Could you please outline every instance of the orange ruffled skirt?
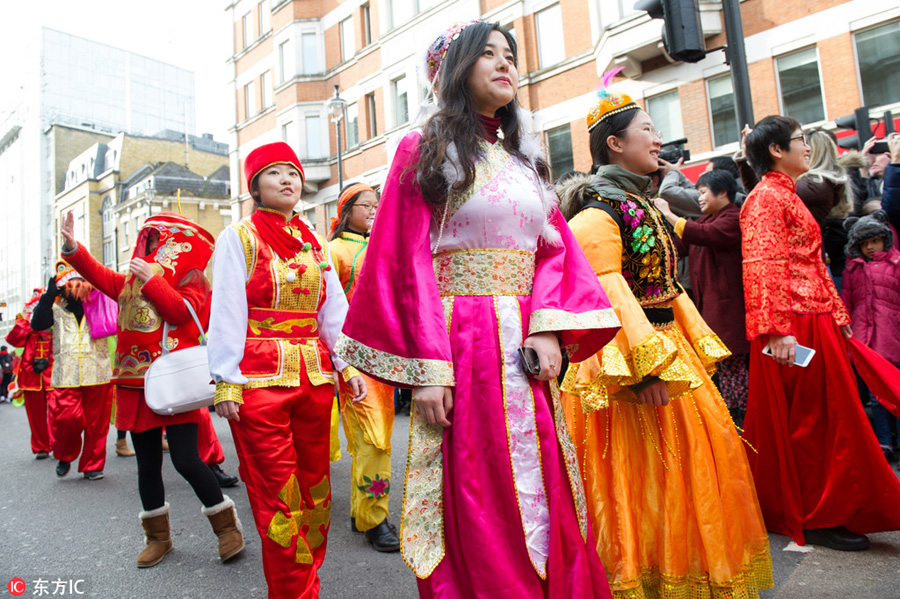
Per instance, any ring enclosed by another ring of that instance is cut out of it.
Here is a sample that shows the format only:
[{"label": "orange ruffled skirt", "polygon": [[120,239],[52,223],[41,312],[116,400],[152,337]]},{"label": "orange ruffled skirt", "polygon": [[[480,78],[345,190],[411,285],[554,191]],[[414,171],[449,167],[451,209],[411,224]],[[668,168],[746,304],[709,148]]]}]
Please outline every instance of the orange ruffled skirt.
[{"label": "orange ruffled skirt", "polygon": [[[700,345],[701,360],[676,323],[655,326],[657,333],[651,338],[669,358],[651,373],[665,380],[672,399],[667,407],[655,407],[634,403],[634,395],[602,374],[606,370],[628,372],[630,363],[611,343],[601,352],[607,364],[601,365],[598,356],[571,369],[564,385],[568,423],[581,460],[588,504],[598,548],[614,597],[621,599],[758,598],[758,590],[773,587],[768,539],[744,448],[722,398],[706,372],[712,361]],[[582,407],[582,399],[588,406],[609,393],[609,405],[586,415]],[[711,335],[704,346],[721,342]],[[606,391],[597,393],[601,383]]]}]

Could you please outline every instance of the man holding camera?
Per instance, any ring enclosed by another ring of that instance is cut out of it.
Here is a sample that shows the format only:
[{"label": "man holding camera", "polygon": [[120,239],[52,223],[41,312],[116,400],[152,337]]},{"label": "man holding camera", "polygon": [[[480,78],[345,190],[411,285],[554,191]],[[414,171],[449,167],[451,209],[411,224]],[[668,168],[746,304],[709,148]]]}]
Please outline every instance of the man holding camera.
[{"label": "man holding camera", "polygon": [[31,328],[30,321],[32,312],[43,290],[36,288],[32,298],[24,304],[24,313],[18,314],[14,326],[4,339],[14,347],[23,348],[19,369],[16,376],[17,386],[23,393],[24,403],[31,431],[31,447],[36,459],[45,459],[49,457],[52,445],[47,412],[47,395],[52,389],[51,383],[52,361],[52,334],[50,330],[36,331]]}]

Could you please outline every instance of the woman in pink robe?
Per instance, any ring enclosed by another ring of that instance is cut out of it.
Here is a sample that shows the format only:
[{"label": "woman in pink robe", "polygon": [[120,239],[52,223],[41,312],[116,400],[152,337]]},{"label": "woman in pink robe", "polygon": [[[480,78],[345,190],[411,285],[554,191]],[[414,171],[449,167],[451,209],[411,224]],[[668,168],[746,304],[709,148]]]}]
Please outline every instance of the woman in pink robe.
[{"label": "woman in pink robe", "polygon": [[[560,344],[574,361],[591,355],[612,339],[620,326],[607,298],[557,208],[555,196],[539,173],[544,165],[532,136],[526,133],[515,95],[517,80],[514,38],[494,24],[470,23],[453,27],[430,48],[425,65],[439,97],[438,109],[421,130],[410,133],[400,143],[387,177],[365,264],[335,353],[366,373],[389,384],[413,388],[414,400],[400,537],[402,555],[417,576],[422,598],[609,598],[609,588],[587,523],[585,501],[573,446],[565,426],[555,379],[561,369]],[[529,379],[516,356],[523,345],[534,348],[540,360],[541,372]],[[436,173],[443,193],[433,194]]]}]

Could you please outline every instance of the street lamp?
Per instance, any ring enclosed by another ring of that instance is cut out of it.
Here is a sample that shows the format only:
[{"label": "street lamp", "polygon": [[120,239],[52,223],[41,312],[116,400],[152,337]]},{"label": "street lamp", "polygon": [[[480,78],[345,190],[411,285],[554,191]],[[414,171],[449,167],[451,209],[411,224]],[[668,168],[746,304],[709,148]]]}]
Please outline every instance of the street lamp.
[{"label": "street lamp", "polygon": [[346,115],[347,102],[339,96],[338,85],[334,85],[335,92],[333,97],[328,100],[326,104],[331,115],[331,121],[336,124],[337,144],[337,152],[339,187],[339,193],[343,186],[341,127],[341,121],[345,119]]}]

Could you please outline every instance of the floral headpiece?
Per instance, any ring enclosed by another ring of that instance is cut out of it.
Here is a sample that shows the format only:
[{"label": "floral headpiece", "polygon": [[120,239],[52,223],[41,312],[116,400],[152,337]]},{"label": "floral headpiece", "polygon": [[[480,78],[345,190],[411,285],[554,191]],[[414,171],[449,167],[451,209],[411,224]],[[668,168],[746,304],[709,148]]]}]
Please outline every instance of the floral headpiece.
[{"label": "floral headpiece", "polygon": [[586,118],[587,128],[589,132],[598,124],[605,119],[615,114],[634,109],[640,108],[627,94],[621,93],[613,93],[609,91],[608,86],[610,82],[625,67],[619,67],[604,74],[601,80],[602,86],[600,90],[597,94],[598,100],[588,113]]},{"label": "floral headpiece", "polygon": [[440,70],[441,65],[450,47],[451,43],[461,35],[462,31],[471,25],[478,23],[479,21],[473,20],[471,21],[454,23],[446,31],[439,35],[426,52],[425,59],[426,72],[429,83],[433,84],[436,77]]}]

